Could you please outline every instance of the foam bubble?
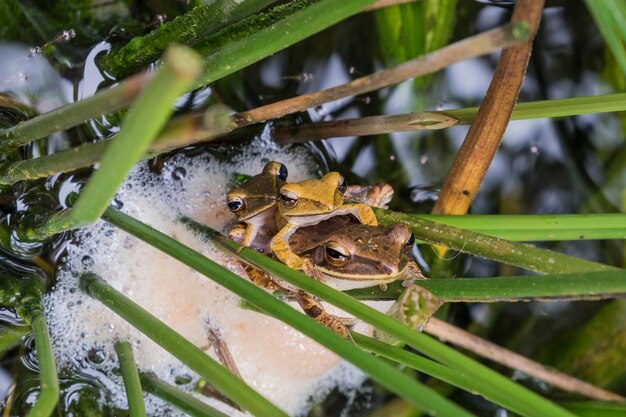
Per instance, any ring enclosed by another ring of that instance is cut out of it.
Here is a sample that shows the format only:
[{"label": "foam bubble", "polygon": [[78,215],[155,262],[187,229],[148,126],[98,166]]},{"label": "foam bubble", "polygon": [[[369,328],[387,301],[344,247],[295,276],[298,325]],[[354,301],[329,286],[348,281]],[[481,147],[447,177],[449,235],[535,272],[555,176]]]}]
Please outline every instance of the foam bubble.
[{"label": "foam bubble", "polygon": [[[120,377],[111,372],[118,366],[113,344],[117,338],[132,341],[136,361],[140,370],[154,372],[163,380],[174,384],[177,378],[194,374],[176,359],[97,301],[81,293],[77,286],[78,277],[85,271],[92,271],[199,347],[207,344],[207,322],[218,327],[245,381],[251,386],[290,415],[301,415],[306,412],[312,400],[319,400],[336,385],[346,390],[360,386],[364,377],[360,372],[303,335],[278,321],[253,311],[242,309],[238,298],[212,281],[139,240],[101,221],[77,232],[75,241],[68,245],[67,261],[58,274],[58,284],[45,300],[46,312],[59,366],[95,376],[111,392],[112,406],[127,407]],[[257,174],[268,160],[278,160],[288,165],[290,182],[314,177],[316,166],[311,155],[302,148],[275,148],[257,140],[256,145],[239,154],[229,163],[206,156],[191,158],[179,155],[168,161],[159,175],[150,172],[145,164],[138,165],[121,188],[117,197],[125,212],[237,272],[239,267],[210,245],[201,241],[174,219],[183,214],[225,233],[235,218],[226,208],[225,195],[234,173]],[[145,398],[150,415],[175,415],[169,407],[150,395]],[[243,415],[215,400],[207,400],[214,406],[234,416]],[[191,391],[193,381],[180,387]]]}]

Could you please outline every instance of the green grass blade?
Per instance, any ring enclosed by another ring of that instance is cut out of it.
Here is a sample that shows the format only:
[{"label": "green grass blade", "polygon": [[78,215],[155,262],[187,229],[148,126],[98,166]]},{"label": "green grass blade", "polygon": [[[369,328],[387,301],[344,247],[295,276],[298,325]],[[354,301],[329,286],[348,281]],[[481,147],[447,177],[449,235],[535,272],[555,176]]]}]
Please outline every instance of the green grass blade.
[{"label": "green grass blade", "polygon": [[203,402],[195,397],[172,386],[157,378],[155,375],[142,373],[140,376],[141,384],[145,391],[152,394],[173,405],[192,417],[228,417],[227,415]]},{"label": "green grass blade", "polygon": [[570,410],[580,417],[622,417],[626,415],[626,404],[619,403],[594,402],[590,401],[588,402],[574,402],[562,403],[562,406]]},{"label": "green grass blade", "polygon": [[25,416],[27,417],[49,417],[54,410],[59,400],[60,389],[50,337],[47,325],[41,307],[37,304],[28,307],[28,312],[33,332],[35,343],[40,376],[40,393],[32,407]]},{"label": "green grass blade", "polygon": [[190,219],[182,218],[182,222],[240,260],[262,269],[274,276],[332,304],[419,351],[437,361],[465,373],[478,385],[484,385],[483,390],[490,389],[490,397],[508,398],[507,408],[513,409],[525,416],[571,416],[573,415],[551,402],[468,357],[422,333],[413,331],[399,322],[360,302],[342,292],[333,289],[254,250],[240,245],[227,239],[209,227],[201,225]]},{"label": "green grass blade", "polygon": [[601,1],[593,0],[585,0],[585,3],[591,14],[607,45],[608,45],[623,73],[626,74],[626,27],[624,24],[626,21],[626,6],[622,0],[605,0]]},{"label": "green grass blade", "polygon": [[128,402],[130,417],[146,417],[146,413],[142,388],[135,362],[132,347],[128,341],[119,341],[115,343],[115,348],[120,366]]},{"label": "green grass blade", "polygon": [[[605,95],[548,100],[521,103],[517,103],[511,116],[511,120],[523,120],[539,118],[554,118],[596,113],[615,112],[626,110],[626,93],[614,93]],[[463,123],[469,123],[473,121],[479,108],[477,107],[468,108],[444,110],[445,113],[459,119]]]},{"label": "green grass blade", "polygon": [[166,22],[145,36],[134,37],[128,44],[103,56],[99,62],[101,69],[117,77],[125,76],[141,69],[160,58],[165,49],[173,43],[192,46],[201,42],[228,24],[238,21],[265,8],[277,0],[244,0],[236,3],[231,0],[215,0],[207,4],[201,4],[185,14],[177,17],[170,22]]},{"label": "green grass blade", "polygon": [[161,346],[235,402],[255,415],[261,417],[287,417],[287,415],[268,401],[237,377],[232,374],[200,349],[142,308],[106,283],[100,278],[92,274],[86,274],[81,277],[81,286],[87,293],[101,302],[156,343]]},{"label": "green grass blade", "polygon": [[545,241],[568,240],[619,239],[626,239],[626,213],[604,213],[602,214],[570,214],[548,215],[437,215],[426,214],[410,215],[431,221],[471,230],[476,232],[514,241]]},{"label": "green grass blade", "polygon": [[120,132],[108,147],[101,161],[100,167],[92,175],[88,183],[82,191],[75,205],[70,209],[52,216],[42,225],[26,232],[32,240],[41,240],[60,232],[87,225],[97,220],[113,198],[118,188],[130,170],[144,154],[173,111],[173,101],[184,92],[201,70],[200,60],[196,53],[185,47],[178,46],[170,48],[164,58],[164,66],[146,87],[129,112],[122,124]]},{"label": "green grass blade", "polygon": [[433,244],[445,246],[452,249],[509,264],[534,271],[549,274],[554,274],[574,272],[592,272],[604,270],[618,269],[615,267],[593,262],[547,250],[538,248],[528,244],[518,243],[447,225],[426,220],[418,216],[374,208],[378,221],[384,225],[403,223],[410,227],[417,239]]},{"label": "green grass blade", "polygon": [[204,45],[200,45],[197,49],[200,54],[207,57],[205,62],[206,68],[205,74],[198,82],[198,86],[208,84],[226,76],[290,46],[343,20],[372,4],[375,0],[293,0],[285,5],[277,6],[267,13],[253,16],[218,33]]},{"label": "green grass blade", "polygon": [[[439,298],[447,302],[495,302],[504,301],[509,302],[535,300],[592,300],[621,297],[626,296],[626,271],[622,270],[585,273],[580,273],[482,278],[472,278],[438,279],[419,281],[418,285],[422,286]],[[352,296],[359,299],[396,299],[405,288],[398,283],[390,286],[386,291],[382,291],[378,286],[368,288],[346,291]]]},{"label": "green grass blade", "polygon": [[260,310],[292,326],[361,369],[382,385],[416,405],[437,414],[447,416],[468,416],[472,415],[423,385],[382,361],[362,351],[349,342],[305,315],[301,314],[294,314],[294,310],[265,291],[184,245],[140,222],[110,207],[102,217],[107,221],[173,257],[238,295]]},{"label": "green grass blade", "polygon": [[9,326],[3,325],[0,329],[0,358],[2,358],[6,352],[16,347],[20,344],[22,339],[29,331],[28,327],[22,326]]}]

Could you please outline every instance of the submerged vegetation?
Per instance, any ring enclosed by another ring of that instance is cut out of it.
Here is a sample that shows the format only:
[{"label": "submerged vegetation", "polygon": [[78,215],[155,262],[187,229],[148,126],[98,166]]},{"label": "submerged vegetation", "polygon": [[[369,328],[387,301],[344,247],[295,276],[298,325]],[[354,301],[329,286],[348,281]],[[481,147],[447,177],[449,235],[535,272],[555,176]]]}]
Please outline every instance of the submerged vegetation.
[{"label": "submerged vegetation", "polygon": [[[625,315],[626,211],[626,46],[626,6],[620,0],[559,2],[522,0],[506,5],[450,0],[387,1],[361,0],[213,0],[147,2],[62,0],[51,2],[10,0],[0,3],[0,166],[2,221],[0,225],[0,299],[3,309],[0,347],[10,378],[2,416],[146,415],[143,395],[149,393],[192,416],[224,416],[222,412],[135,366],[131,341],[114,341],[129,409],[114,408],[105,401],[105,386],[82,395],[81,379],[57,368],[41,303],[63,265],[64,248],[77,230],[101,219],[172,257],[239,296],[250,308],[288,324],[364,371],[376,387],[362,403],[345,405],[337,394],[311,408],[310,416],[453,416],[492,415],[503,409],[520,416],[617,416],[626,414]],[[289,307],[281,296],[268,293],[195,250],[125,213],[116,193],[135,164],[148,159],[147,166],[157,176],[176,154],[213,155],[220,160],[237,159],[237,152],[262,133],[278,143],[306,146],[318,156],[321,170],[338,170],[352,183],[389,182],[397,191],[389,209],[374,209],[380,224],[408,224],[420,244],[419,263],[429,279],[420,284],[445,303],[427,325],[416,320],[422,307],[401,284],[340,292],[222,235],[211,228],[183,216],[177,221],[224,253],[256,267],[366,322],[386,337],[377,341],[353,330],[350,342]],[[258,417],[288,415],[252,387],[96,274],[77,275],[82,290],[172,354],[228,401]],[[401,322],[365,304],[365,300],[407,299]],[[34,61],[47,68],[40,74]],[[58,95],[69,99],[62,107]]]}]

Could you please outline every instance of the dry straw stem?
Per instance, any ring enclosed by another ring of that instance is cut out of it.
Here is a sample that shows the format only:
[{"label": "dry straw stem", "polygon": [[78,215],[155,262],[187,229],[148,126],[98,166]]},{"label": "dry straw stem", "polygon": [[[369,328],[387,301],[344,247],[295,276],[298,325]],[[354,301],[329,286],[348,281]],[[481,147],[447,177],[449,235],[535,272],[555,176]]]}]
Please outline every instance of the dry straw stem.
[{"label": "dry straw stem", "polygon": [[458,124],[460,120],[440,112],[425,112],[386,116],[376,116],[325,122],[280,128],[275,131],[275,140],[280,143],[300,143],[332,137],[363,136],[422,130],[434,130],[443,129]]},{"label": "dry straw stem", "polygon": [[542,380],[555,387],[593,399],[604,401],[624,401],[626,398],[588,383],[576,378],[540,364],[514,352],[486,340],[457,327],[435,318],[431,318],[424,329],[426,333],[436,337],[443,342],[448,342],[507,367],[518,370],[532,377]]},{"label": "dry straw stem", "polygon": [[526,70],[531,50],[531,44],[539,24],[544,0],[518,0],[515,5],[511,22],[514,25],[524,23],[530,34],[529,41],[505,48],[503,51],[485,98],[446,179],[439,198],[433,209],[432,214],[465,214],[482,182],[499,146],[517,99]]},{"label": "dry straw stem", "polygon": [[526,40],[526,34],[516,30],[517,26],[513,25],[506,25],[465,39],[433,52],[405,62],[397,66],[362,77],[341,85],[309,94],[296,97],[260,107],[235,115],[235,119],[239,127],[262,122],[315,107],[325,103],[348,97],[359,95],[400,83],[406,80],[435,72],[455,63],[487,54],[503,47],[509,46]]}]

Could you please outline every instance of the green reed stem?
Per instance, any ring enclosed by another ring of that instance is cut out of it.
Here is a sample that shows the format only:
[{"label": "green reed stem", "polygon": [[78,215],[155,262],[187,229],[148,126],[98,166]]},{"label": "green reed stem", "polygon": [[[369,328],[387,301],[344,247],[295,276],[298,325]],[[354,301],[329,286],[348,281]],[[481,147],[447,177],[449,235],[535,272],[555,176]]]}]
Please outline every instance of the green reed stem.
[{"label": "green reed stem", "polygon": [[[522,276],[511,276],[487,278],[463,278],[426,280],[415,282],[420,286],[426,289],[438,298],[446,302],[504,302],[554,300],[593,300],[622,297],[626,294],[626,271],[622,270],[610,271]],[[397,299],[405,288],[399,283],[393,283],[384,291],[378,286],[346,291],[352,296],[360,300],[369,299],[375,300],[390,299]]]},{"label": "green reed stem", "polygon": [[158,397],[181,410],[186,414],[192,417],[228,417],[227,415],[189,394],[184,392],[169,384],[161,380],[153,374],[141,373],[139,376],[144,390]]},{"label": "green reed stem", "polygon": [[110,286],[100,278],[92,274],[86,274],[81,277],[81,287],[91,296],[98,300],[148,337],[161,346],[235,402],[255,415],[262,417],[287,417],[285,413],[280,410],[210,357],[203,351],[128,298]]},{"label": "green reed stem", "polygon": [[[142,240],[185,264],[241,297],[263,312],[278,319],[295,328],[361,369],[386,388],[416,405],[439,415],[448,416],[468,416],[472,415],[430,389],[382,361],[362,351],[349,342],[307,316],[300,314],[294,314],[294,310],[265,291],[190,248],[119,211],[109,208],[102,217],[107,221],[130,234]],[[310,281],[310,278],[300,274],[305,279]]]},{"label": "green reed stem", "polygon": [[119,341],[115,343],[115,350],[117,354],[128,402],[130,417],[146,417],[146,413],[142,388],[135,362],[132,347],[130,343],[126,341]]},{"label": "green reed stem", "polygon": [[[522,120],[540,118],[554,118],[596,113],[615,112],[626,110],[626,93],[616,93],[596,96],[582,97],[538,101],[522,103],[517,103],[511,116],[511,120]],[[461,123],[471,123],[474,119],[479,107],[444,110],[443,112],[460,120]]]},{"label": "green reed stem", "polygon": [[568,240],[619,239],[626,239],[626,213],[597,213],[595,214],[526,215],[436,215],[426,214],[412,215],[423,219],[456,227],[468,229],[476,232],[514,241],[545,241]]},{"label": "green reed stem", "polygon": [[580,417],[622,417],[626,415],[626,404],[621,403],[596,402],[592,401],[568,402],[560,404]]},{"label": "green reed stem", "polygon": [[257,12],[275,2],[275,0],[245,0],[237,3],[230,0],[216,0],[209,3],[198,6],[187,13],[165,23],[145,36],[134,37],[128,44],[103,56],[99,62],[101,69],[117,77],[121,77],[137,71],[160,58],[166,48],[174,43],[190,46],[196,45],[227,25],[238,21]]},{"label": "green reed stem", "polygon": [[41,226],[27,230],[27,237],[33,240],[41,240],[60,232],[85,226],[94,222],[100,217],[114,196],[118,188],[130,170],[144,154],[173,111],[172,105],[174,101],[193,81],[201,69],[200,60],[196,53],[185,47],[178,46],[170,49],[165,55],[163,67],[141,94],[136,103],[129,111],[115,140],[109,145],[98,169],[92,175],[88,183],[82,191],[74,207],[63,212],[54,214]]},{"label": "green reed stem", "polygon": [[406,214],[373,208],[380,223],[386,225],[398,223],[404,223],[412,229],[416,238],[428,243],[445,246],[451,249],[483,257],[538,272],[549,274],[584,272],[618,269],[615,267],[585,260],[536,247],[528,244],[513,242],[471,231],[426,220],[416,215]]},{"label": "green reed stem", "polygon": [[191,229],[203,236],[231,255],[266,272],[334,305],[346,312],[405,343],[424,354],[441,363],[466,374],[479,386],[484,385],[483,390],[488,390],[490,397],[507,399],[506,408],[516,410],[524,416],[572,416],[570,413],[551,402],[468,357],[422,333],[413,331],[399,322],[343,293],[286,266],[254,250],[240,245],[226,238],[207,226],[201,225],[188,218],[182,218],[181,221]]},{"label": "green reed stem", "polygon": [[58,402],[60,391],[54,356],[48,328],[41,307],[38,302],[30,305],[27,310],[33,332],[35,342],[40,378],[40,392],[35,402],[25,417],[49,417],[54,410]]}]

